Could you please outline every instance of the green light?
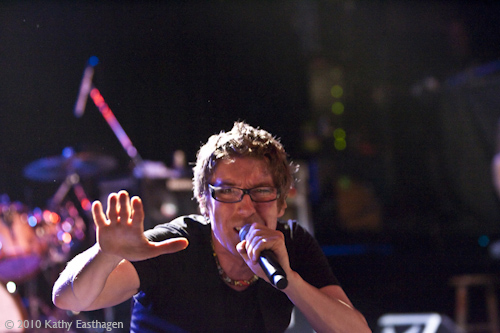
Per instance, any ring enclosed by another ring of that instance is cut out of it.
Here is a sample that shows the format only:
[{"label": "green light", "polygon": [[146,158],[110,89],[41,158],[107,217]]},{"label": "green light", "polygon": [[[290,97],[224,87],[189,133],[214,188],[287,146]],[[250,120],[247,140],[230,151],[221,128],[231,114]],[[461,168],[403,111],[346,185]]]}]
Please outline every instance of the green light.
[{"label": "green light", "polygon": [[345,176],[341,176],[338,180],[338,185],[341,189],[345,190],[349,188],[351,186],[351,182],[349,177]]},{"label": "green light", "polygon": [[334,130],[333,135],[335,139],[344,139],[346,138],[346,134],[345,130],[341,128],[338,128]]},{"label": "green light", "polygon": [[334,143],[334,145],[335,149],[341,151],[346,149],[346,143],[345,139],[336,139]]},{"label": "green light", "polygon": [[335,98],[339,98],[343,96],[343,88],[339,85],[334,85],[331,89],[331,95]]},{"label": "green light", "polygon": [[344,110],[344,106],[342,102],[336,102],[332,104],[332,109],[331,107],[332,112],[336,115],[340,115],[343,114]]}]

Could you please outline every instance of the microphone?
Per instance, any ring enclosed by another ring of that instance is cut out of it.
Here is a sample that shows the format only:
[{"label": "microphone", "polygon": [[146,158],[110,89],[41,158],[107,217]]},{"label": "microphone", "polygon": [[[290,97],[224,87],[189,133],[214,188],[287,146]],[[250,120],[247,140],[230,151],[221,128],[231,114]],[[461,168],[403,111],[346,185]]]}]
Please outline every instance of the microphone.
[{"label": "microphone", "polygon": [[[287,279],[286,274],[283,269],[280,265],[275,255],[272,251],[268,250],[263,250],[260,254],[259,259],[259,263],[261,267],[265,273],[270,282],[277,288],[281,290],[287,287],[288,283]],[[247,224],[248,225],[243,226],[239,232],[239,236],[241,241],[245,240],[251,225]]]},{"label": "microphone", "polygon": [[92,56],[89,60],[87,65],[84,71],[81,83],[77,100],[75,104],[74,115],[79,118],[83,115],[88,97],[89,94],[92,87],[92,80],[94,72],[94,67],[98,62],[98,57]]}]

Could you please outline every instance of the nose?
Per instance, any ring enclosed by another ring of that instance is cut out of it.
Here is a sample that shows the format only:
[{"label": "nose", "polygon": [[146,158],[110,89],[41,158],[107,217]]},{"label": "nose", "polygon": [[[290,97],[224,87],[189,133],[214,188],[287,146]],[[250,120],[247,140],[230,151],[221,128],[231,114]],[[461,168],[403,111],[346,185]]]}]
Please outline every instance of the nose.
[{"label": "nose", "polygon": [[241,215],[248,216],[252,215],[255,211],[255,208],[254,203],[251,199],[249,194],[246,192],[243,196],[242,200],[238,203],[238,210]]}]

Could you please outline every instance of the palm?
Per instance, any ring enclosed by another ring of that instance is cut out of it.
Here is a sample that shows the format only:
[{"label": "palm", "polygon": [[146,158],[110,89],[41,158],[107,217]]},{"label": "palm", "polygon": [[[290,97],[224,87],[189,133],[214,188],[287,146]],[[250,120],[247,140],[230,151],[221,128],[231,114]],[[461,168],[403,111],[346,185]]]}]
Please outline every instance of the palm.
[{"label": "palm", "polygon": [[149,242],[144,235],[143,223],[144,217],[143,206],[141,201],[138,197],[134,197],[131,201],[127,192],[122,191],[117,194],[111,194],[108,201],[107,215],[104,214],[101,203],[97,201],[94,203],[92,212],[96,226],[96,232],[97,242],[103,252],[121,257],[130,261],[138,261],[148,259],[166,253],[173,253],[184,249],[187,245],[187,240],[184,238],[177,238],[157,243]]}]

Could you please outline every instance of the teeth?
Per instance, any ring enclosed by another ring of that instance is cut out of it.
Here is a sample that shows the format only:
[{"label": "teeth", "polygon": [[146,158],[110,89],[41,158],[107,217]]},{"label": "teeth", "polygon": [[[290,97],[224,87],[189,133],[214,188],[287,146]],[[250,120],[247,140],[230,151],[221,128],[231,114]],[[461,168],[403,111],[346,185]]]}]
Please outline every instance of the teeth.
[{"label": "teeth", "polygon": [[241,229],[241,227],[235,227],[235,230],[239,232]]}]

